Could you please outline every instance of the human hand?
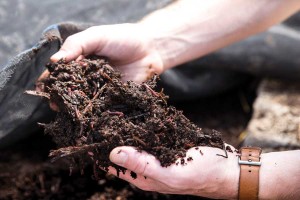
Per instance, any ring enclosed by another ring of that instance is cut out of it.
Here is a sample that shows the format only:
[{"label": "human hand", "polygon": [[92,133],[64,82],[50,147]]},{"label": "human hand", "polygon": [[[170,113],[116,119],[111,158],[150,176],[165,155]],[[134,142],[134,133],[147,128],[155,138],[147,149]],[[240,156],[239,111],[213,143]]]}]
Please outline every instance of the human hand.
[{"label": "human hand", "polygon": [[107,57],[112,65],[122,73],[124,80],[131,80],[139,83],[151,77],[155,73],[160,74],[163,70],[163,62],[155,46],[153,39],[143,27],[139,24],[117,24],[115,25],[109,25],[95,26],[73,35],[69,36],[64,43],[59,51],[51,57],[51,61],[56,62],[63,58],[68,62],[69,61],[82,58],[89,55],[95,55]]},{"label": "human hand", "polygon": [[[163,63],[159,54],[155,47],[153,38],[148,33],[140,24],[118,24],[116,25],[107,25],[91,27],[83,31],[68,37],[62,46],[60,50],[51,57],[51,62],[56,62],[63,58],[67,62],[74,60],[79,60],[89,55],[98,55],[107,57],[113,66],[122,73],[122,79],[126,81],[131,80],[140,83],[151,77],[154,73],[159,74],[163,72]],[[36,86],[36,91],[44,91],[43,84],[43,80],[49,76],[48,69],[42,74],[37,81]],[[59,111],[58,107],[53,103],[50,102],[50,106],[54,111]]]},{"label": "human hand", "polygon": [[[179,160],[179,165],[173,164],[168,167],[162,167],[159,162],[154,156],[144,152],[139,152],[132,147],[123,146],[115,148],[110,154],[110,160],[114,163],[127,169],[126,174],[120,173],[119,178],[123,179],[143,190],[149,191],[153,191],[161,193],[194,195],[212,198],[230,199],[237,198],[239,177],[239,168],[235,151],[232,153],[228,152],[228,158],[224,158],[215,154],[219,154],[223,155],[224,151],[220,149],[208,147],[204,147],[192,148],[187,151],[187,155],[185,159],[186,165],[181,165]],[[109,173],[117,175],[115,168],[111,167],[109,169]],[[137,176],[134,180],[130,174],[130,171],[136,172]],[[187,161],[187,157],[192,157],[193,160]]]}]

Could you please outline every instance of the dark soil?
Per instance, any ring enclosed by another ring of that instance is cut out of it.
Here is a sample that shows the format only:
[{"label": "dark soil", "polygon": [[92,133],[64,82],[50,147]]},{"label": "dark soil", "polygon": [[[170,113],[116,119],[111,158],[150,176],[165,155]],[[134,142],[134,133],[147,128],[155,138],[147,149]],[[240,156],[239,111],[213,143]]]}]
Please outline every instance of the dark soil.
[{"label": "dark soil", "polygon": [[85,167],[83,175],[76,167],[70,176],[68,164],[63,159],[51,164],[47,157],[50,148],[55,148],[49,137],[45,136],[40,132],[27,139],[20,142],[10,149],[1,150],[0,155],[0,200],[16,200],[39,199],[48,200],[52,199],[71,200],[79,200],[83,199],[98,200],[116,200],[143,199],[147,200],[156,199],[162,200],[177,199],[200,199],[192,196],[182,196],[166,195],[150,192],[141,191],[128,183],[111,175],[107,175],[104,171],[99,171],[97,180],[92,176],[93,172],[92,166]]},{"label": "dark soil", "polygon": [[171,106],[167,106],[167,97],[161,92],[154,91],[156,84],[156,76],[147,82],[140,84],[129,81],[125,83],[122,82],[120,73],[116,72],[104,59],[85,59],[78,61],[51,63],[47,67],[50,72],[50,77],[44,82],[45,93],[39,95],[49,98],[51,102],[58,106],[59,111],[54,122],[44,125],[46,135],[51,135],[54,141],[61,148],[51,152],[50,155],[54,160],[64,157],[77,163],[84,166],[87,161],[91,161],[94,165],[95,170],[95,175],[100,167],[106,169],[110,166],[114,166],[119,171],[124,169],[117,166],[110,162],[108,156],[111,150],[116,147],[125,145],[136,147],[138,151],[144,150],[155,156],[161,163],[164,168],[174,163],[178,159],[185,157],[186,150],[195,146],[207,146],[223,148],[223,143],[220,133],[214,130],[207,129],[204,131],[188,120],[182,113]]},{"label": "dark soil", "polygon": [[[78,168],[74,168],[71,176],[68,164],[62,159],[50,164],[48,156],[49,150],[57,148],[49,136],[43,134],[41,130],[25,140],[23,140],[7,149],[0,150],[0,199],[14,199],[18,200],[33,199],[57,199],[61,200],[70,199],[94,199],[111,200],[109,199],[122,200],[129,199],[136,200],[145,199],[143,200],[158,199],[162,200],[173,199],[177,200],[200,199],[202,198],[183,195],[166,195],[142,191],[116,177],[107,176],[104,172],[99,171],[98,180],[93,177],[93,170],[92,165],[87,166],[82,175]],[[239,134],[243,131],[252,113],[243,106],[246,101],[241,101],[241,97],[248,100],[250,109],[254,97],[253,93],[256,87],[250,82],[236,89],[221,95],[210,98],[184,102],[173,102],[172,104],[179,108],[195,123],[199,126],[210,129],[216,129],[221,131],[226,142],[234,145],[237,147],[240,142],[238,138]]]}]

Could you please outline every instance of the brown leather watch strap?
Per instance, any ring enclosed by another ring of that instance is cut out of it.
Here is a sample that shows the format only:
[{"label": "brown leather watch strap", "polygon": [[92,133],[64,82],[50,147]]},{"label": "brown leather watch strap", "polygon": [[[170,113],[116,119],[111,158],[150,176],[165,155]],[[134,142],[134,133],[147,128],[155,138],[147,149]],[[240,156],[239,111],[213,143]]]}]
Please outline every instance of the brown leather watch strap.
[{"label": "brown leather watch strap", "polygon": [[240,169],[239,192],[239,199],[242,200],[257,200],[258,198],[259,184],[259,171],[261,163],[260,160],[261,149],[257,147],[242,147],[240,150],[240,157],[239,161]]}]

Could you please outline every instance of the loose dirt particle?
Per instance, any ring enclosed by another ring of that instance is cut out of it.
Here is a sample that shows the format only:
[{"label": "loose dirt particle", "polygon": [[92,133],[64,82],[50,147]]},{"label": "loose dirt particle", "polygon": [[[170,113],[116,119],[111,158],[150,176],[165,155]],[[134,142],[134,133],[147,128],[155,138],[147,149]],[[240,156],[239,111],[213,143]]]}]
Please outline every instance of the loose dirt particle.
[{"label": "loose dirt particle", "polygon": [[188,157],[187,160],[188,161],[192,161],[194,159],[192,157]]},{"label": "loose dirt particle", "polygon": [[226,151],[233,153],[233,151],[230,146],[226,146]]},{"label": "loose dirt particle", "polygon": [[181,161],[181,165],[184,165],[185,163],[185,159],[183,158],[182,157],[180,163]]},{"label": "loose dirt particle", "polygon": [[201,155],[204,155],[202,151],[200,149],[199,151]]},{"label": "loose dirt particle", "polygon": [[131,171],[130,174],[133,179],[136,179],[137,178],[137,174],[135,172]]}]

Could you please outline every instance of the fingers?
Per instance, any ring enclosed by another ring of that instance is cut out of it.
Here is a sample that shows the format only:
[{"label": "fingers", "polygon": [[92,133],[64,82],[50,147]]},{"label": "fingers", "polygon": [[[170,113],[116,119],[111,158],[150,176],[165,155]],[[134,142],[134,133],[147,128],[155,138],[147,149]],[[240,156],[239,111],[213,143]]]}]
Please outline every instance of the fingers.
[{"label": "fingers", "polygon": [[49,76],[50,72],[47,70],[45,70],[40,76],[36,82],[35,84],[36,90],[36,91],[43,92],[44,92],[44,83],[43,83],[45,79]]},{"label": "fingers", "polygon": [[[134,174],[133,176],[131,171],[128,170],[124,173],[120,172],[118,177],[130,183],[143,190],[148,191],[158,191],[159,188],[156,186],[161,183],[159,183],[156,181],[148,177],[142,176],[138,174],[137,175],[136,177]],[[115,168],[113,167],[109,167],[109,173],[114,175],[117,176],[117,172]]]},{"label": "fingers", "polygon": [[164,171],[166,168],[161,167],[160,162],[153,156],[145,152],[139,152],[135,149],[131,147],[127,147],[126,146],[122,147],[118,147],[113,150],[110,154],[110,160],[114,163],[125,168],[134,172],[142,176],[148,177],[152,179],[161,179],[165,177],[165,175]]},{"label": "fingers", "polygon": [[155,54],[150,54],[150,55],[131,63],[123,65],[116,65],[115,68],[120,71],[122,72],[122,80],[125,81],[131,80],[137,83],[142,83],[142,82],[147,80],[153,76],[155,74],[161,74],[163,71],[163,64],[161,58]]},{"label": "fingers", "polygon": [[101,36],[97,30],[96,31],[97,27],[93,27],[78,33],[70,36],[66,39],[61,48],[58,52],[53,55],[50,59],[52,62],[56,62],[60,60],[61,59],[65,59],[67,63],[68,62],[76,59],[81,55],[85,56],[91,54],[92,54],[99,50],[98,47],[102,46],[101,41],[103,41]]},{"label": "fingers", "polygon": [[[40,92],[44,92],[45,90],[44,86],[44,82],[47,77],[49,77],[50,72],[47,70],[45,70],[40,76],[36,82],[35,84],[36,90],[36,91]],[[58,112],[60,111],[59,107],[54,103],[50,101],[49,104],[50,108],[55,111]]]},{"label": "fingers", "polygon": [[85,59],[85,56],[81,55],[75,59],[77,60],[75,61],[79,61]]}]

